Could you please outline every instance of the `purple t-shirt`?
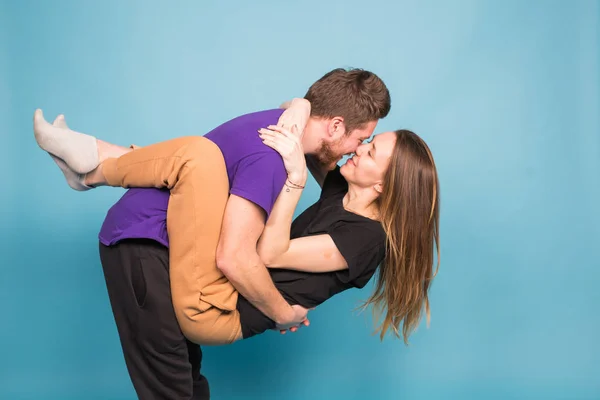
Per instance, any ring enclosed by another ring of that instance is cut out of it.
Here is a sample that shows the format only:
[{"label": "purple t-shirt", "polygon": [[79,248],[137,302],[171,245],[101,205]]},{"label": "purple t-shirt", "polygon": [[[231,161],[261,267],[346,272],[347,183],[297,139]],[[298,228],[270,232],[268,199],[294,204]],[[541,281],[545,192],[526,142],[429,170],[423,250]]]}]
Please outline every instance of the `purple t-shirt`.
[{"label": "purple t-shirt", "polygon": [[[227,169],[231,193],[249,200],[261,207],[269,215],[287,177],[284,165],[280,155],[274,150],[263,144],[258,133],[258,129],[276,124],[283,110],[275,109],[246,114],[233,119],[219,126],[204,136],[215,143],[223,154]],[[108,212],[99,234],[100,242],[105,245],[112,245],[123,239],[152,239],[168,247],[168,238],[166,226],[167,208],[170,194],[168,190],[149,188],[133,188],[128,190]]]}]

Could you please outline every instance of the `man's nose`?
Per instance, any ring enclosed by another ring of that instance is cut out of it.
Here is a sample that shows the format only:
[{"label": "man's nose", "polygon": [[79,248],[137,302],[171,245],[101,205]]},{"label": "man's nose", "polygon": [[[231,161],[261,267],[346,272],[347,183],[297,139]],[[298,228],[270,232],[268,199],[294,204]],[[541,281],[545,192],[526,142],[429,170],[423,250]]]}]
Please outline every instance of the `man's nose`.
[{"label": "man's nose", "polygon": [[364,145],[359,145],[356,150],[355,153],[358,157],[359,156],[363,153],[364,149]]}]

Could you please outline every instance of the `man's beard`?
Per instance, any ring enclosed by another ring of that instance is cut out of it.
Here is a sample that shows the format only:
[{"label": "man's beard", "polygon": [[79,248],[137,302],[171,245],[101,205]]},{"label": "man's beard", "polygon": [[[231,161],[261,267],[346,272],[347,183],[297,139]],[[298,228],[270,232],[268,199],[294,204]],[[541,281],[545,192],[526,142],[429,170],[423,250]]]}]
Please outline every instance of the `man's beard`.
[{"label": "man's beard", "polygon": [[[337,153],[333,151],[333,145],[328,143],[322,142],[319,150],[316,155],[316,158],[321,167],[329,170],[333,170],[338,162],[341,158]],[[334,143],[334,145],[339,144],[339,141]]]}]

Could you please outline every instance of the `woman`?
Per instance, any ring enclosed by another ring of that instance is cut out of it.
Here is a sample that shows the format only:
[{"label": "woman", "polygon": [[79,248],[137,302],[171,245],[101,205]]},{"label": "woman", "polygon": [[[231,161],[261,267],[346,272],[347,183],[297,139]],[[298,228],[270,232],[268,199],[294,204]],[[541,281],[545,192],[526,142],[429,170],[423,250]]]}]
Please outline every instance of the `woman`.
[{"label": "woman", "polygon": [[[379,134],[371,142],[361,145],[349,161],[327,175],[319,201],[305,211],[292,223],[292,216],[307,178],[304,155],[297,135],[285,129],[272,126],[259,132],[264,142],[281,154],[288,174],[288,179],[277,200],[258,245],[258,253],[270,270],[274,283],[288,302],[310,308],[351,287],[364,287],[379,266],[380,270],[375,292],[365,305],[372,305],[377,317],[384,314],[379,330],[382,338],[390,330],[407,341],[410,334],[417,326],[424,308],[429,318],[428,288],[433,277],[434,248],[439,251],[439,187],[434,160],[426,144],[414,133],[404,130]],[[98,154],[85,154],[85,142],[97,139],[65,129],[61,133],[44,121],[41,112],[36,112],[34,130],[41,147],[52,153],[51,141],[68,140],[73,146],[61,146],[54,156],[65,160],[65,166],[86,174],[84,181],[78,176],[78,182],[90,186],[165,187],[171,190],[168,219],[170,243],[172,288],[174,301],[178,296],[178,272],[186,262],[197,262],[197,278],[203,281],[203,292],[215,294],[193,322],[194,333],[189,339],[200,344],[225,344],[275,328],[275,324],[239,295],[233,286],[217,268],[214,258],[218,242],[218,230],[227,198],[227,185],[218,150],[198,138],[180,138],[135,150],[123,150],[124,155],[111,154],[111,145],[98,140]],[[193,238],[208,244],[205,252],[198,257],[183,245],[190,237],[185,218],[201,213],[203,220],[201,227],[196,226]],[[190,188],[199,181],[213,190],[203,199],[192,197]],[[241,326],[240,314],[244,314],[245,326]]]}]

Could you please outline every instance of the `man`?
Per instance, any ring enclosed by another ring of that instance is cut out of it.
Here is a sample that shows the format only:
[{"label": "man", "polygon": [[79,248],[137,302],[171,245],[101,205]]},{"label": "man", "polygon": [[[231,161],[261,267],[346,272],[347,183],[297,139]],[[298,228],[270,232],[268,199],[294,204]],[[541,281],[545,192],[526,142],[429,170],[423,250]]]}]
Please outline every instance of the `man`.
[{"label": "man", "polygon": [[[166,228],[166,215],[169,193],[159,189],[130,189],[109,211],[99,235],[102,261],[108,292],[128,370],[138,396],[142,399],[209,399],[208,383],[200,373],[202,355],[200,347],[187,340],[181,330],[177,318],[185,318],[185,311],[174,310],[169,283],[168,239]],[[220,148],[227,165],[230,188],[217,255],[217,265],[244,298],[283,328],[296,326],[306,320],[307,310],[289,305],[277,290],[256,252],[256,246],[268,216],[285,181],[286,173],[280,156],[258,140],[257,128],[277,124],[284,110],[267,110],[238,117],[221,125],[205,135]],[[390,109],[390,96],[385,84],[375,75],[367,71],[337,69],[328,73],[312,85],[305,96],[311,107],[311,115],[307,122],[302,141],[310,171],[320,185],[328,171],[346,154],[354,152],[360,143],[372,135],[378,120],[386,116]]]}]

